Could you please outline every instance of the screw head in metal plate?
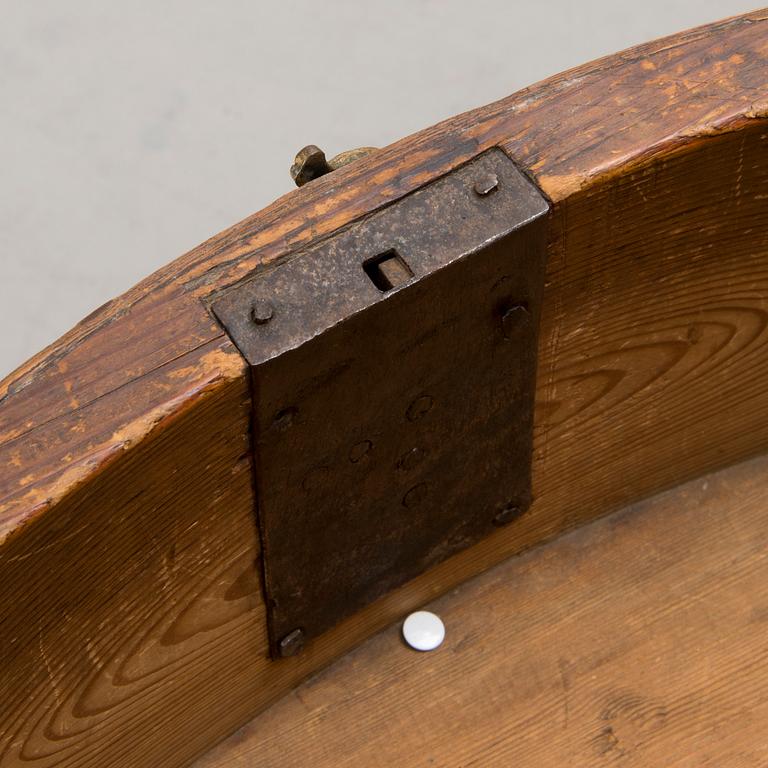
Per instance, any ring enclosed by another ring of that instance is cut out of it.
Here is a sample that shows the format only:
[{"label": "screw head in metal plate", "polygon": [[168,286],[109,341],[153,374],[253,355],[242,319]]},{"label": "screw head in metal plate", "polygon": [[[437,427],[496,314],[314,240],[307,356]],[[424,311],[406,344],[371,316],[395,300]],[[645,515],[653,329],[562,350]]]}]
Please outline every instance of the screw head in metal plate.
[{"label": "screw head in metal plate", "polygon": [[370,440],[363,440],[353,445],[349,452],[349,460],[353,463],[357,463],[364,459],[369,453],[373,445]]},{"label": "screw head in metal plate", "polygon": [[493,519],[493,524],[498,527],[500,527],[512,522],[523,514],[523,510],[513,502],[505,506],[502,510],[497,513]]},{"label": "screw head in metal plate", "polygon": [[430,411],[433,405],[433,400],[431,396],[427,395],[423,395],[415,399],[409,406],[406,412],[406,415],[409,421],[416,421],[421,418]]},{"label": "screw head in metal plate", "polygon": [[294,424],[298,414],[298,410],[294,405],[280,410],[274,417],[271,427],[272,428],[279,432],[284,432]]},{"label": "screw head in metal plate", "polygon": [[474,182],[473,189],[478,196],[485,196],[495,191],[498,187],[499,183],[497,175],[493,173],[485,173]]},{"label": "screw head in metal plate", "polygon": [[501,323],[504,336],[506,340],[513,340],[516,335],[525,331],[531,319],[529,310],[524,304],[514,304],[506,309],[502,316]]},{"label": "screw head in metal plate", "polygon": [[428,487],[426,483],[419,483],[406,492],[402,502],[405,507],[409,509],[414,509],[424,502],[428,494]]},{"label": "screw head in metal plate", "polygon": [[289,633],[281,639],[278,646],[280,657],[285,658],[295,656],[303,649],[305,640],[304,633],[301,628],[297,628]]},{"label": "screw head in metal plate", "polygon": [[256,300],[251,307],[251,318],[254,323],[258,325],[263,325],[269,322],[274,317],[274,307],[269,301],[263,300]]}]

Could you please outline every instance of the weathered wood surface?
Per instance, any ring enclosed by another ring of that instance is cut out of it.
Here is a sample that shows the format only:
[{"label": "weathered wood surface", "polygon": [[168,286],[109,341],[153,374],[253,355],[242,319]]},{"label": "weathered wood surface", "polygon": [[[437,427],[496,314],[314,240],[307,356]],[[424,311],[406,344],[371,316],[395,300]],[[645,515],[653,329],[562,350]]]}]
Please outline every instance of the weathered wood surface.
[{"label": "weathered wood surface", "polygon": [[446,641],[437,651],[421,655],[404,646],[397,625],[389,628],[300,687],[200,761],[194,768],[271,768],[301,766],[317,768],[388,768],[392,766],[456,768],[550,768],[620,765],[632,768],[761,768],[768,763],[768,636],[768,458],[762,457],[699,480],[584,527],[470,581],[431,606],[446,622]]},{"label": "weathered wood surface", "polygon": [[[765,33],[768,11],[762,11],[648,44],[565,73],[491,105],[441,123],[295,191],[168,265],[122,296],[111,301],[0,384],[2,457],[0,532],[6,533],[65,494],[81,475],[72,471],[90,459],[94,444],[116,444],[113,434],[129,416],[142,423],[151,407],[187,397],[200,368],[205,368],[206,344],[222,334],[198,299],[229,285],[256,269],[403,195],[492,146],[500,145],[531,174],[555,203],[628,170],[631,163],[664,156],[675,149],[768,117],[765,79],[768,39]],[[103,410],[83,434],[74,427],[106,398],[117,408]],[[189,355],[184,376],[171,369],[180,355]],[[87,463],[82,474],[94,472]]]},{"label": "weathered wood surface", "polygon": [[[768,13],[764,11],[666,39],[579,68],[423,132],[304,187],[184,256],[110,303],[0,385],[0,561],[0,766],[181,765],[244,722],[298,682],[406,611],[510,555],[642,496],[768,448],[768,343],[768,236],[766,232],[768,117]],[[530,173],[555,203],[541,338],[534,478],[535,505],[526,518],[376,604],[310,646],[304,656],[274,664],[267,659],[247,451],[248,395],[241,359],[207,312],[203,300],[263,265],[393,200],[496,144]]]}]

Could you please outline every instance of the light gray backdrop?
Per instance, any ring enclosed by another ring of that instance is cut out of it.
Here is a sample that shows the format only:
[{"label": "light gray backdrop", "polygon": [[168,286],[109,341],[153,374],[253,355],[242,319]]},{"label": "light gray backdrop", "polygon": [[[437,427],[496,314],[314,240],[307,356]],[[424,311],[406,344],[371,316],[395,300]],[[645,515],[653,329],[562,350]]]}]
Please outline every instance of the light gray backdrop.
[{"label": "light gray backdrop", "polygon": [[384,145],[453,114],[490,102],[551,74],[648,39],[752,9],[756,0],[647,0],[638,4],[609,0],[515,2],[495,0],[318,0],[263,2],[258,0],[0,0],[0,378],[69,328],[84,315],[164,263],[291,189],[288,167],[298,148],[314,142],[331,154],[361,145]]}]

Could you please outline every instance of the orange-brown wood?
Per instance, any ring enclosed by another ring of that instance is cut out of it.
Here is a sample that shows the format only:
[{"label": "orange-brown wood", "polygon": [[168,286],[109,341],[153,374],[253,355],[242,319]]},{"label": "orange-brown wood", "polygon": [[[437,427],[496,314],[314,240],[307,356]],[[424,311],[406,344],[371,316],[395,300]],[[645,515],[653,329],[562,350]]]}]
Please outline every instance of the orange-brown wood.
[{"label": "orange-brown wood", "polygon": [[194,768],[275,768],[294,765],[321,768],[375,768],[437,766],[444,768],[550,768],[620,765],[635,768],[710,766],[720,768],[759,768],[768,762],[767,720],[768,650],[765,628],[768,606],[768,458],[763,457],[693,482],[582,528],[476,578],[430,606],[446,623],[446,642],[435,652],[421,655],[404,646],[398,626],[391,627],[303,685],[199,762]]},{"label": "orange-brown wood", "polygon": [[[298,190],[178,260],[100,310],[0,385],[0,646],[6,650],[0,669],[0,765],[182,765],[310,674],[411,608],[517,551],[684,479],[764,450],[768,443],[767,348],[768,244],[766,229],[768,118],[768,12],[758,12],[594,62],[404,140]],[[554,203],[540,350],[533,509],[523,520],[380,601],[311,645],[303,656],[277,663],[268,660],[256,561],[258,554],[247,447],[249,401],[242,360],[205,308],[210,297],[255,270],[413,190],[491,146],[500,146],[530,174]]]}]

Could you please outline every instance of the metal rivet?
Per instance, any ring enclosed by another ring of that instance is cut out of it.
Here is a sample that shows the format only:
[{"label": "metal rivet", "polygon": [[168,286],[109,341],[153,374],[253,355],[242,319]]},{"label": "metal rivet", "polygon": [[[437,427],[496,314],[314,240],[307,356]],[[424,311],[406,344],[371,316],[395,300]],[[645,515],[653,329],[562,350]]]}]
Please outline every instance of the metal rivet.
[{"label": "metal rivet", "polygon": [[527,327],[530,319],[530,314],[527,307],[522,304],[517,304],[510,307],[503,313],[501,323],[504,337],[509,340],[522,330]]},{"label": "metal rivet", "polygon": [[372,447],[372,442],[368,440],[364,440],[352,446],[349,453],[349,459],[352,463],[356,463],[362,460],[369,452]]},{"label": "metal rivet", "polygon": [[274,317],[274,307],[269,301],[263,300],[256,300],[251,307],[251,318],[254,323],[258,325],[263,325],[269,322]]},{"label": "metal rivet", "polygon": [[419,465],[426,455],[426,451],[420,448],[416,447],[404,454],[399,460],[397,464],[398,469],[409,471],[414,469]]},{"label": "metal rivet", "polygon": [[498,527],[504,526],[513,521],[522,515],[523,511],[521,508],[514,504],[510,503],[497,513],[493,520],[493,524]]},{"label": "metal rivet", "polygon": [[295,418],[298,413],[298,409],[292,406],[287,408],[286,408],[277,413],[273,420],[272,426],[279,431],[283,431],[289,428],[293,423]]},{"label": "metal rivet", "polygon": [[416,421],[428,412],[432,408],[433,402],[432,398],[427,395],[423,395],[414,400],[408,408],[406,413],[407,417],[410,421]]},{"label": "metal rivet", "polygon": [[435,614],[428,611],[418,611],[409,615],[403,624],[402,631],[403,637],[408,645],[415,650],[424,651],[432,651],[441,645],[445,637],[445,628],[441,619]]},{"label": "metal rivet", "polygon": [[279,655],[284,658],[295,656],[303,649],[305,641],[304,633],[302,629],[298,628],[290,632],[280,640],[278,645]]},{"label": "metal rivet", "polygon": [[420,483],[410,489],[405,495],[402,503],[407,508],[412,509],[420,505],[426,497],[427,493],[427,485],[424,483]]},{"label": "metal rivet", "polygon": [[496,190],[499,184],[497,175],[492,173],[488,173],[483,175],[474,182],[473,189],[478,196],[485,196]]}]

